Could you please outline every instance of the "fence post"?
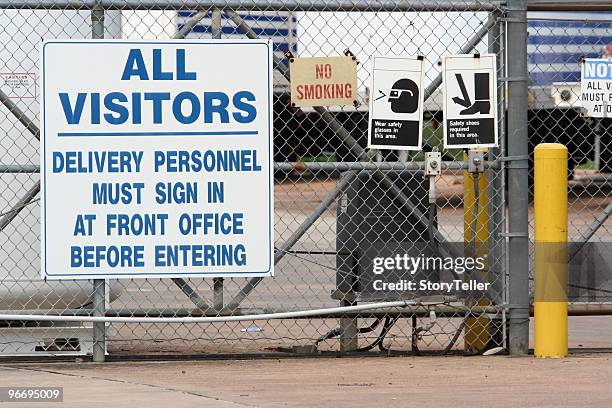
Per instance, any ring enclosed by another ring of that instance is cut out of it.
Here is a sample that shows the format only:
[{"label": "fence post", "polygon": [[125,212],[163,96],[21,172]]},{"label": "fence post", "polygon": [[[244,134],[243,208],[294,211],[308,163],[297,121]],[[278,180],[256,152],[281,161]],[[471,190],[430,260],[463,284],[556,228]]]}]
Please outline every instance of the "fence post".
[{"label": "fence post", "polygon": [[[224,278],[213,278],[213,304],[215,309],[219,311],[223,309],[224,301]],[[222,33],[222,17],[221,10],[217,9],[213,9],[211,16],[211,23],[212,39],[221,39]]]},{"label": "fence post", "polygon": [[526,0],[508,0],[507,25],[507,54],[512,57],[507,59],[508,105],[507,153],[513,160],[509,161],[507,168],[508,192],[508,257],[513,261],[509,263],[509,339],[508,343],[510,355],[527,355],[529,346],[529,269],[528,246],[528,127],[528,94],[527,41]]},{"label": "fence post", "polygon": [[556,143],[543,143],[536,147],[534,153],[534,172],[535,246],[535,276],[534,323],[535,357],[551,357],[556,358],[568,356],[568,306],[567,302],[568,264],[567,242],[568,238],[568,150],[564,145]]},{"label": "fence post", "polygon": [[[104,362],[106,349],[106,324],[103,322],[93,322],[93,346],[92,357],[94,362]],[[106,283],[104,279],[95,279],[93,282],[93,316],[105,316],[106,312]],[[104,9],[98,4],[92,8],[91,14],[92,28],[92,39],[98,39],[104,38]]]},{"label": "fence post", "polygon": [[[504,251],[505,240],[503,236],[505,221],[505,198],[504,169],[502,167],[495,169],[488,169],[487,173],[489,178],[489,248],[488,266],[491,284],[489,294],[491,302],[496,305],[500,305],[504,303],[505,277],[506,273]],[[502,47],[504,34],[503,29],[503,21],[499,20],[501,13],[497,11],[491,14],[498,18],[498,22],[490,30],[488,36],[488,52],[497,55],[497,78],[505,77],[505,56]],[[498,130],[500,147],[490,149],[488,155],[488,161],[498,160],[505,151],[505,137],[506,133],[505,120],[505,102],[504,88],[498,80],[497,89],[498,104],[497,109],[498,115]],[[503,346],[505,341],[503,326],[505,322],[501,319],[492,318],[489,323],[491,339],[491,344],[498,346]]]}]

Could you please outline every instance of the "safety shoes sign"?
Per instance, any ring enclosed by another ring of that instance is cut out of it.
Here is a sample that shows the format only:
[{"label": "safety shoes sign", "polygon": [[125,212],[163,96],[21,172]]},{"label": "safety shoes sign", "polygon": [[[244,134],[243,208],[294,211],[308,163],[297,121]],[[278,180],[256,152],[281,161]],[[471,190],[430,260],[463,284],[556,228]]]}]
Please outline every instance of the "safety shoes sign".
[{"label": "safety shoes sign", "polygon": [[498,146],[497,111],[497,99],[496,56],[492,54],[454,55],[444,57],[442,61],[443,69],[444,117],[444,148],[471,148],[494,147]]},{"label": "safety shoes sign", "polygon": [[410,56],[402,57],[379,56],[373,57],[372,78],[372,84],[369,105],[370,119],[369,117],[368,147],[378,149],[407,150],[421,150],[422,141],[423,99],[423,71],[424,61],[423,57],[414,57]]}]

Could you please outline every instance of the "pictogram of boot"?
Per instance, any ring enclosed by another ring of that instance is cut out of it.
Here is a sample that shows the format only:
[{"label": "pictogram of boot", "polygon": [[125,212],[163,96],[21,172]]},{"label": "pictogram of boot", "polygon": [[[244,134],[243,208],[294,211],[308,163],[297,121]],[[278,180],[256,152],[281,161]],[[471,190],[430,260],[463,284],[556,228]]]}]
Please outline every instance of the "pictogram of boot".
[{"label": "pictogram of boot", "polygon": [[475,101],[471,106],[461,111],[460,110],[460,115],[487,114],[489,114],[491,108],[489,90],[489,73],[474,73],[475,85]]}]

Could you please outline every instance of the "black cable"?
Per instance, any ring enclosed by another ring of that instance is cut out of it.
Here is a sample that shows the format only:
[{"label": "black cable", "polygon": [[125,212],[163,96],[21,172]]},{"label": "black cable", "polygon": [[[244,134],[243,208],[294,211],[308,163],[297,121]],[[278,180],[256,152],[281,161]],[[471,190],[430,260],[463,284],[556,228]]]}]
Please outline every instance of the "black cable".
[{"label": "black cable", "polygon": [[337,255],[350,256],[351,254],[350,252],[334,251],[319,251],[297,250],[280,250],[279,248],[275,248],[275,250],[279,250],[288,254],[292,254],[313,255]]},{"label": "black cable", "polygon": [[442,353],[442,355],[447,355],[450,351],[454,346],[458,339],[466,324],[468,318],[470,314],[470,311],[468,310],[465,315],[463,319],[450,342],[449,343],[445,348]]},{"label": "black cable", "polygon": [[283,252],[289,255],[291,255],[298,259],[302,260],[329,270],[336,271],[336,268],[332,267],[328,265],[325,265],[310,259],[305,258],[289,251],[283,250],[279,248],[275,248],[275,251],[278,251]]},{"label": "black cable", "polygon": [[399,318],[400,317],[396,317],[391,323],[387,331],[382,337],[379,343],[378,344],[379,350],[383,352],[389,352],[390,350],[386,347],[384,345],[384,339],[388,333],[388,332],[394,325]]},{"label": "black cable", "polygon": [[429,203],[429,214],[428,233],[431,247],[434,254],[438,253],[437,247],[437,242],[435,238],[434,227],[436,216],[436,203]]},{"label": "black cable", "polygon": [[354,350],[357,352],[364,352],[369,351],[378,346],[382,343],[389,331],[400,317],[391,318],[389,317],[385,317],[385,322],[381,331],[379,335],[376,340],[372,343],[364,347]]},{"label": "black cable", "polygon": [[[342,330],[339,328],[334,328],[324,335],[319,337],[314,344],[317,345],[323,341],[340,336],[342,334]],[[366,327],[358,328],[358,334],[365,334],[371,332],[376,329],[382,320],[382,318],[377,318],[375,322],[371,325]]]}]

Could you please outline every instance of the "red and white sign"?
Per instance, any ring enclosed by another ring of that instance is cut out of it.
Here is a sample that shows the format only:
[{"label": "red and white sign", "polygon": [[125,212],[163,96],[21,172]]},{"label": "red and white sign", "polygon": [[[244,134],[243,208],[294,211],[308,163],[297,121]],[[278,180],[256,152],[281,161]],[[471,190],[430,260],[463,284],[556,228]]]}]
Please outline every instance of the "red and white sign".
[{"label": "red and white sign", "polygon": [[357,62],[355,57],[351,56],[336,57],[294,58],[290,59],[291,89],[291,101],[293,106],[302,107],[340,105],[353,105],[358,104],[357,95]]}]

